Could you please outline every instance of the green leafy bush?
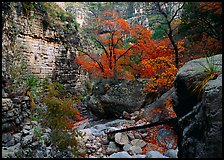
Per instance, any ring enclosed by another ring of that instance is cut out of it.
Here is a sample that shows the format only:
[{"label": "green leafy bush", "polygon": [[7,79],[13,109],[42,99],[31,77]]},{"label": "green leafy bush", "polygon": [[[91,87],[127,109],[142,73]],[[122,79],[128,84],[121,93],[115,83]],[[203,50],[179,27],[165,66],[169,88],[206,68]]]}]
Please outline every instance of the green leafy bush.
[{"label": "green leafy bush", "polygon": [[74,102],[72,98],[68,98],[70,97],[65,94],[63,89],[63,85],[57,82],[55,82],[48,85],[48,88],[47,93],[45,98],[44,96],[44,102],[45,102],[47,106],[47,110],[45,114],[44,113],[44,118],[42,123],[43,125],[51,128],[52,130],[51,139],[52,143],[56,145],[60,148],[65,150],[66,149],[70,150],[73,154],[73,155],[77,156],[79,154],[78,149],[78,141],[75,139],[79,136],[80,136],[79,132],[73,129],[73,123],[77,121],[82,119],[79,112],[76,108],[73,107]]},{"label": "green leafy bush", "polygon": [[199,81],[195,86],[194,84],[193,90],[192,92],[198,96],[198,99],[201,99],[202,95],[202,94],[207,83],[209,81],[217,78],[221,73],[215,63],[213,56],[210,56],[214,54],[207,54],[206,57],[206,64],[200,63],[201,67],[202,65],[202,70],[201,68],[203,75],[204,73],[204,77],[203,80]]}]

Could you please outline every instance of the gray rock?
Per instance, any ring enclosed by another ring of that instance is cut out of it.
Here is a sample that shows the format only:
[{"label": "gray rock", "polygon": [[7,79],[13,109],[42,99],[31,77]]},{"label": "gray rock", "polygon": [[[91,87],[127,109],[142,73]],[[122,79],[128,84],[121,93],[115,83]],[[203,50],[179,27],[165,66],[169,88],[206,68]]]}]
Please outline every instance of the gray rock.
[{"label": "gray rock", "polygon": [[[146,97],[147,92],[144,92],[144,87],[148,80],[144,80],[140,79],[134,81],[122,80],[119,82],[112,84],[113,82],[104,83],[96,82],[95,87],[101,88],[102,92],[98,93],[93,91],[93,93],[90,97],[88,102],[87,103],[88,108],[90,109],[92,113],[98,117],[106,118],[107,117],[118,117],[122,116],[123,111],[130,113],[140,109],[143,104],[144,104]],[[105,90],[105,86],[108,86],[109,84],[109,88]]]},{"label": "gray rock", "polygon": [[134,136],[137,140],[138,139],[142,139],[142,138],[141,134],[140,134],[136,132],[135,131]]},{"label": "gray rock", "polygon": [[107,128],[106,125],[102,124],[98,124],[100,125],[96,125],[93,127],[97,130],[101,131],[106,129]]},{"label": "gray rock", "polygon": [[142,133],[142,137],[143,139],[147,137],[149,135],[146,133]]},{"label": "gray rock", "polygon": [[109,143],[108,137],[107,136],[103,136],[101,139],[101,143],[104,145],[108,145]]},{"label": "gray rock", "polygon": [[[183,132],[182,144],[178,147],[179,151],[178,153],[178,157],[195,157],[199,158],[201,157],[205,158],[212,157],[220,158],[222,153],[222,114],[222,87],[221,83],[222,79],[222,74],[217,79],[209,81],[206,86],[201,102],[197,106],[193,107],[193,110],[179,120],[179,126],[183,127],[182,134]],[[202,136],[199,137],[194,134],[195,132]]]},{"label": "gray rock", "polygon": [[16,97],[11,100],[15,103],[21,103],[21,102],[20,98]]},{"label": "gray rock", "polygon": [[47,133],[51,133],[51,129],[50,128],[46,128],[45,131]]},{"label": "gray rock", "polygon": [[13,139],[13,135],[12,137],[11,133],[3,133],[2,136],[2,142],[6,143],[12,140]]},{"label": "gray rock", "polygon": [[131,141],[131,144],[134,146],[138,146],[142,148],[143,147],[146,145],[146,142],[140,139],[135,139]]},{"label": "gray rock", "polygon": [[125,111],[123,111],[123,114],[122,114],[125,119],[130,119],[131,117],[129,113]]},{"label": "gray rock", "polygon": [[[198,102],[197,96],[196,94],[192,94],[192,90],[196,84],[203,80],[205,78],[204,69],[202,66],[203,65],[207,67],[208,67],[208,62],[207,64],[206,58],[199,58],[201,59],[192,60],[188,62],[182,67],[178,71],[174,80],[174,85],[176,89],[176,93],[178,96],[178,104],[174,106],[174,110],[178,117],[181,117],[189,113]],[[222,71],[222,56],[221,54],[210,57],[214,59],[214,63],[217,69],[217,71]]]},{"label": "gray rock", "polygon": [[14,129],[15,127],[16,126],[12,123],[6,122],[2,124],[2,131],[10,131]]},{"label": "gray rock", "polygon": [[145,158],[146,156],[147,155],[138,154],[137,155],[133,155],[132,158]]},{"label": "gray rock", "polygon": [[122,152],[113,153],[113,154],[108,157],[110,158],[131,158],[133,157],[129,155],[126,151],[122,151]]},{"label": "gray rock", "polygon": [[126,144],[123,146],[123,150],[126,151],[130,151],[130,149],[132,145],[128,144]]},{"label": "gray rock", "polygon": [[28,130],[29,130],[33,127],[30,125],[25,125],[24,124],[23,129]]},{"label": "gray rock", "polygon": [[22,133],[17,133],[13,135],[15,142],[16,143],[20,142],[22,138]]},{"label": "gray rock", "polygon": [[32,135],[28,135],[22,138],[22,145],[25,146],[32,142],[33,135],[32,137]]},{"label": "gray rock", "polygon": [[106,151],[107,154],[110,154],[120,151],[120,149],[114,142],[110,141],[108,147]]},{"label": "gray rock", "polygon": [[[200,64],[208,65],[205,58],[201,58],[187,63],[179,70],[175,79],[174,84],[176,88],[177,101],[178,103],[173,107],[178,117],[180,117],[178,122],[179,128],[179,134],[181,134],[178,145],[178,158],[221,158],[222,156],[222,74],[207,82],[200,98],[197,97],[197,94],[192,94],[192,90],[195,85],[199,83],[204,79],[206,75],[202,68]],[[222,55],[214,55],[214,63],[218,70],[222,70]]]},{"label": "gray rock", "polygon": [[2,98],[7,98],[8,97],[8,93],[5,92],[3,88],[2,89]]},{"label": "gray rock", "polygon": [[19,152],[21,149],[21,145],[22,144],[18,143],[16,145],[5,148],[2,148],[2,158],[16,158],[15,153]]},{"label": "gray rock", "polygon": [[129,141],[128,137],[126,133],[116,133],[115,136],[115,142],[121,145],[128,144],[129,142]]},{"label": "gray rock", "polygon": [[30,98],[28,96],[24,96],[24,100],[27,101],[29,101]]},{"label": "gray rock", "polygon": [[119,130],[119,128],[115,127],[108,127],[107,130],[109,132],[116,131],[114,130]]},{"label": "gray rock", "polygon": [[7,111],[8,110],[9,110],[13,108],[13,103],[11,99],[7,98],[2,98],[2,107],[5,107]]},{"label": "gray rock", "polygon": [[126,122],[126,120],[124,119],[118,119],[105,123],[106,127],[115,127],[120,125]]},{"label": "gray rock", "polygon": [[167,150],[167,151],[163,153],[163,155],[168,157],[171,158],[178,158],[177,155],[178,149],[174,150],[175,149],[171,149]]},{"label": "gray rock", "polygon": [[142,150],[140,146],[131,146],[130,151],[132,154],[141,154],[142,152]]},{"label": "gray rock", "polygon": [[36,156],[35,154],[36,158],[44,158],[44,156],[43,151],[39,150],[37,150],[36,152]]},{"label": "gray rock", "polygon": [[127,134],[130,140],[134,140],[135,138],[133,133],[128,132]]},{"label": "gray rock", "polygon": [[13,139],[11,140],[8,142],[7,142],[5,146],[8,147],[15,145],[15,140]]},{"label": "gray rock", "polygon": [[160,153],[161,152],[155,151],[150,151],[146,154],[145,158],[169,158],[165,156]]},{"label": "gray rock", "polygon": [[[175,89],[173,86],[170,90],[165,93],[158,99],[152,103],[148,105],[145,107],[145,111],[147,112],[148,122],[152,123],[153,122],[157,122],[161,119],[163,119],[169,117],[168,112],[168,111],[169,110],[165,109],[164,104],[167,100],[167,99],[171,97],[172,100],[175,100]],[[161,110],[163,114],[159,114],[158,112],[154,112],[154,114],[152,114],[150,113],[154,111],[153,110],[157,109],[155,110],[159,109]],[[148,115],[149,115],[151,114],[151,115],[149,118]]]},{"label": "gray rock", "polygon": [[30,131],[26,129],[23,129],[22,132],[24,135],[28,135]]}]

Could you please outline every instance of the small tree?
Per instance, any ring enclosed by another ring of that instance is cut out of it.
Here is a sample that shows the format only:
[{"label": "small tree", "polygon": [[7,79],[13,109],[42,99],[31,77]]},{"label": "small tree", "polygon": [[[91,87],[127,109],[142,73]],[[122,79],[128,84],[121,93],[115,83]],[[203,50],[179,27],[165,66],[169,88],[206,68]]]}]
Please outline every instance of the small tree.
[{"label": "small tree", "polygon": [[[92,38],[95,43],[101,50],[99,51],[93,49],[77,48],[79,52],[79,56],[75,58],[75,62],[79,63],[83,68],[89,71],[94,76],[114,79],[119,78],[132,79],[137,78],[141,78],[150,77],[150,83],[148,86],[150,92],[157,92],[162,89],[170,87],[173,79],[176,72],[176,67],[172,64],[174,57],[173,50],[169,46],[169,39],[159,40],[151,40],[151,31],[144,27],[140,25],[129,25],[124,19],[120,18],[113,12],[103,12],[104,17],[100,17],[96,20],[98,23],[98,28],[94,32]],[[150,85],[154,80],[153,87]],[[163,74],[162,78],[159,77]]]}]

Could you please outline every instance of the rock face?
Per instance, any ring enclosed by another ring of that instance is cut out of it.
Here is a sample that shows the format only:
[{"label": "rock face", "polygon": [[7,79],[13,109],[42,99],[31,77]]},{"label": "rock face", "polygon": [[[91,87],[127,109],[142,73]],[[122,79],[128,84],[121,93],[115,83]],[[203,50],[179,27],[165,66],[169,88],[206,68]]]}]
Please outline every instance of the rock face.
[{"label": "rock face", "polygon": [[87,105],[91,112],[95,115],[99,117],[119,117],[122,115],[123,111],[129,112],[129,113],[139,109],[144,105],[146,98],[146,94],[144,91],[145,84],[148,80],[138,79],[140,80],[130,81],[126,80],[122,79],[123,80],[112,81],[103,79],[102,81],[102,79],[96,83],[93,88],[93,92],[90,96]]},{"label": "rock face", "polygon": [[19,126],[22,121],[31,114],[30,111],[30,106],[29,99],[27,100],[25,100],[21,98],[21,100],[18,96],[17,99],[19,100],[17,103],[12,101],[10,98],[2,98],[2,132],[15,131],[13,130],[20,129],[16,126]]},{"label": "rock face", "polygon": [[[30,12],[30,16],[25,16],[22,2],[17,3],[11,2],[3,2],[2,7],[3,11],[2,17],[3,21],[2,30],[3,30],[2,37],[2,72],[8,72],[10,66],[12,65],[14,60],[18,61],[18,57],[16,58],[17,54],[21,56],[22,58],[17,63],[27,64],[28,68],[32,73],[32,74],[36,75],[42,79],[48,77],[58,81],[65,84],[66,88],[71,88],[71,90],[75,90],[80,84],[83,81],[87,78],[86,74],[73,60],[76,55],[75,47],[79,43],[78,32],[76,26],[72,23],[66,20],[62,20],[58,23],[48,20],[45,15],[51,13],[44,13],[44,7],[43,3],[34,3],[34,9]],[[70,25],[70,29],[66,28],[66,24]],[[52,17],[53,20],[56,17]],[[63,25],[59,25],[61,22]]]},{"label": "rock face", "polygon": [[[178,145],[179,152],[178,153],[178,158],[222,158],[222,73],[215,79],[208,81],[203,92],[203,94],[200,101],[197,99],[196,95],[190,95],[190,87],[194,84],[203,79],[203,75],[197,67],[200,67],[199,62],[206,64],[206,59],[199,59],[197,60],[191,61],[184,65],[178,72],[174,83],[175,83],[176,90],[178,102],[174,108],[178,117],[181,117],[178,122],[180,130],[179,140]],[[222,55],[217,55],[213,57],[217,66],[219,71],[221,71],[222,65]]]},{"label": "rock face", "polygon": [[[187,63],[181,68],[179,70],[176,76],[174,81],[174,85],[176,89],[177,100],[178,102],[174,108],[174,110],[179,117],[186,115],[188,112],[192,110],[194,105],[195,106],[198,102],[196,94],[192,94],[192,90],[195,85],[206,77],[203,71],[204,69],[206,69],[201,66],[204,65],[208,68],[208,63],[206,62],[206,58],[201,58],[199,59],[193,60]],[[222,55],[216,55],[210,58],[211,63],[214,59],[215,66],[216,66],[218,71],[222,71]]]}]

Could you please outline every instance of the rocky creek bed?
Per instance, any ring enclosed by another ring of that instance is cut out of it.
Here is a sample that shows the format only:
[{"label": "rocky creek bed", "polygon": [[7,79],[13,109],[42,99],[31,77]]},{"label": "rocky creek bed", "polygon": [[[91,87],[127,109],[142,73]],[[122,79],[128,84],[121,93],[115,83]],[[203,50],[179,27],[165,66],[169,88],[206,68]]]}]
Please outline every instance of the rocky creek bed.
[{"label": "rocky creek bed", "polygon": [[[147,124],[143,119],[136,119],[137,115],[141,113],[138,111],[131,114],[130,115],[129,119],[106,119],[94,120],[86,119],[80,122],[74,127],[82,133],[86,133],[83,137],[79,137],[80,146],[79,151],[87,154],[82,158],[177,158],[177,152],[178,150],[176,144],[175,133],[171,129],[166,126],[161,125],[156,127],[117,133],[111,136],[106,134],[106,132],[133,126]],[[2,157],[5,158],[71,158],[72,154],[68,151],[63,151],[54,146],[50,141],[51,128],[42,128],[40,124],[36,121],[31,121],[28,117],[20,125],[22,129],[14,133],[7,132],[2,134]],[[157,135],[153,134],[157,133]]]}]

